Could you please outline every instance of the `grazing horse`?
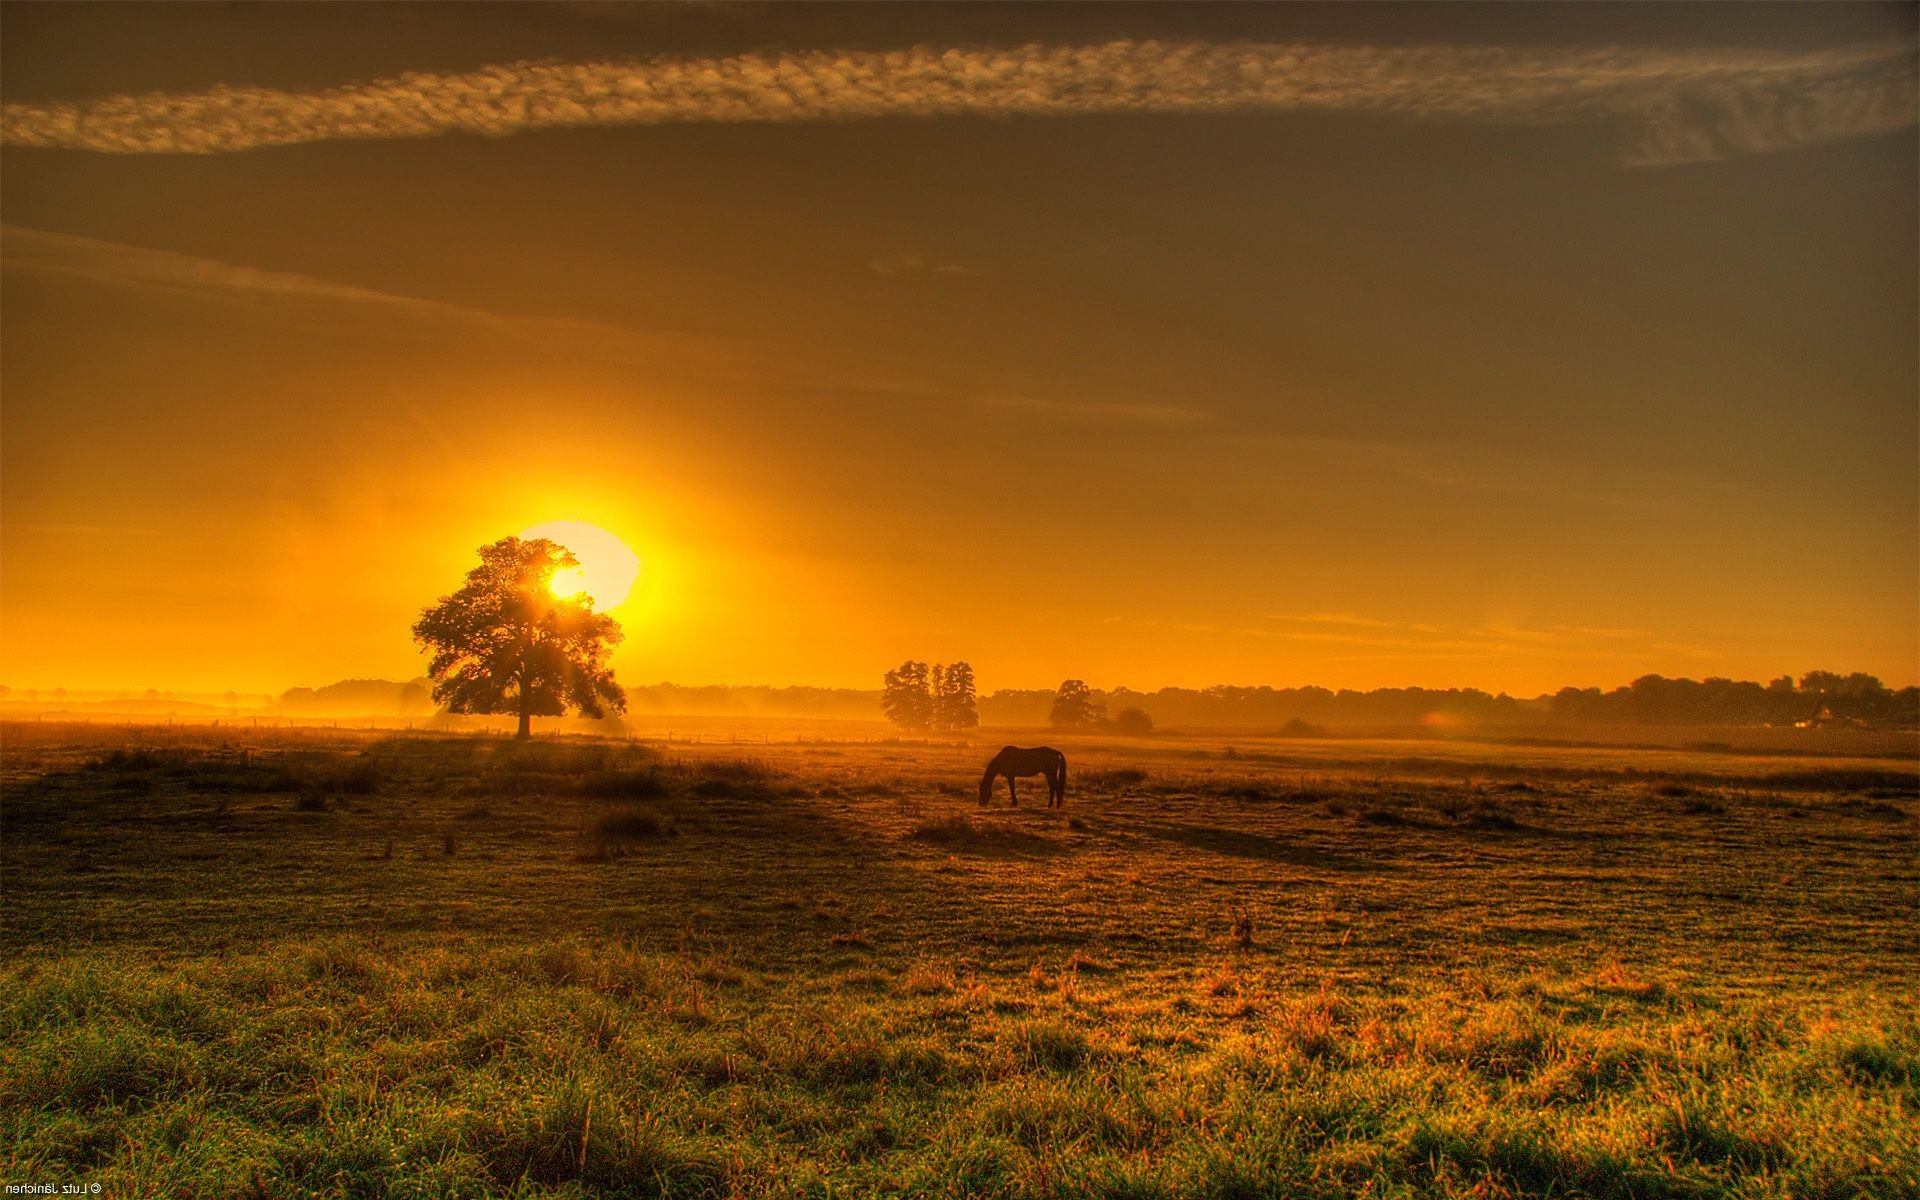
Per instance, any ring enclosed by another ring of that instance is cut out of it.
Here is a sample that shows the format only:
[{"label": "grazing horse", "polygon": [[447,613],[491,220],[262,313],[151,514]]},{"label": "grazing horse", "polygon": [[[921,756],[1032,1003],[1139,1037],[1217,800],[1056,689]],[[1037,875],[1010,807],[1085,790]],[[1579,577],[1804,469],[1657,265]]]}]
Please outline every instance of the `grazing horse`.
[{"label": "grazing horse", "polygon": [[1045,775],[1049,789],[1049,807],[1063,806],[1066,783],[1066,760],[1063,753],[1050,747],[1024,748],[1005,746],[989,763],[980,781],[980,802],[983,806],[989,802],[995,777],[1005,777],[1009,787],[1010,798],[1014,806],[1018,804],[1014,781],[1016,776]]}]

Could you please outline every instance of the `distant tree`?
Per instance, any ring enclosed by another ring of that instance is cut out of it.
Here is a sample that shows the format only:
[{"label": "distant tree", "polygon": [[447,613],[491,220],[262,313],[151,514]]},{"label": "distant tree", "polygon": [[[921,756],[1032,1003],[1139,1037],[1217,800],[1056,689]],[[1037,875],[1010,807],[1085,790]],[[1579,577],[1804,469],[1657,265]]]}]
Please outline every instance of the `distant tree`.
[{"label": "distant tree", "polygon": [[1837,673],[1825,671],[1812,671],[1803,675],[1800,682],[1800,690],[1805,693],[1822,695],[1839,692],[1846,679]]},{"label": "distant tree", "polygon": [[1791,694],[1794,690],[1794,679],[1789,675],[1784,675],[1771,680],[1767,685],[1766,690],[1773,694]]},{"label": "distant tree", "polygon": [[1861,672],[1854,672],[1845,677],[1838,689],[1842,695],[1852,697],[1877,697],[1885,694],[1888,690],[1879,678],[1870,674]]},{"label": "distant tree", "polygon": [[1153,728],[1153,721],[1150,715],[1142,709],[1135,707],[1128,707],[1120,710],[1112,719],[1113,731],[1130,736],[1144,736],[1151,733]]},{"label": "distant tree", "polygon": [[1055,729],[1070,730],[1082,730],[1097,726],[1105,718],[1104,705],[1097,700],[1086,683],[1077,679],[1064,680],[1056,691],[1049,715],[1049,722]]},{"label": "distant tree", "polygon": [[976,727],[979,722],[973,669],[966,661],[945,665],[908,660],[884,675],[881,705],[887,718],[902,729],[917,732],[935,731],[956,732]]},{"label": "distant tree", "polygon": [[430,680],[427,685],[411,680],[402,686],[399,696],[397,710],[402,714],[424,713],[431,708]]},{"label": "distant tree", "polygon": [[556,571],[579,566],[571,552],[548,540],[507,537],[479,550],[481,565],[469,572],[464,586],[425,610],[413,628],[414,638],[432,654],[429,669],[433,698],[452,713],[517,713],[517,738],[529,738],[533,716],[562,716],[571,708],[593,718],[626,710],[625,696],[606,664],[607,654],[623,635],[616,620],[594,611],[585,596],[563,598],[552,595],[551,582]]},{"label": "distant tree", "polygon": [[934,713],[930,671],[927,663],[908,660],[895,669],[886,673],[883,680],[882,709],[889,721],[905,730],[923,732],[931,727]]},{"label": "distant tree", "polygon": [[936,666],[934,670],[933,705],[933,722],[935,727],[945,731],[958,732],[977,727],[979,723],[974,673],[969,663],[961,661],[944,668]]}]

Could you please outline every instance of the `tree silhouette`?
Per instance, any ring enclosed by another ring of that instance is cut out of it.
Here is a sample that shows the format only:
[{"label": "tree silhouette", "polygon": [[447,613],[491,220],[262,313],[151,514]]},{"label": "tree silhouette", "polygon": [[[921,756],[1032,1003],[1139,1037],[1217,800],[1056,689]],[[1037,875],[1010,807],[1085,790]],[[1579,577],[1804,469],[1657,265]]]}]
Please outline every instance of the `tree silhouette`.
[{"label": "tree silhouette", "polygon": [[883,711],[890,721],[904,729],[917,732],[926,731],[932,723],[933,707],[930,672],[927,663],[909,660],[885,674],[882,701]]},{"label": "tree silhouette", "polygon": [[934,725],[939,729],[956,732],[978,727],[979,722],[974,673],[969,663],[961,661],[944,668],[936,666],[934,670]]},{"label": "tree silhouette", "polygon": [[1096,700],[1085,681],[1070,678],[1061,684],[1055,695],[1048,720],[1053,727],[1065,730],[1087,729],[1095,726],[1105,717],[1104,704]]},{"label": "tree silhouette", "polygon": [[1137,707],[1128,707],[1120,710],[1112,719],[1112,727],[1117,732],[1131,736],[1144,736],[1150,734],[1154,727],[1152,718],[1147,712]]},{"label": "tree silhouette", "polygon": [[884,676],[881,704],[886,717],[897,726],[913,732],[958,731],[975,727],[979,722],[973,669],[966,661],[945,665],[908,660]]},{"label": "tree silhouette", "polygon": [[560,598],[550,592],[554,572],[579,565],[572,553],[548,540],[507,537],[479,550],[481,565],[468,573],[464,586],[424,611],[412,630],[415,640],[433,653],[429,668],[433,698],[453,713],[518,713],[518,739],[530,736],[532,716],[563,716],[570,707],[592,718],[626,710],[625,697],[604,660],[623,635],[616,620],[594,611],[584,597]]}]

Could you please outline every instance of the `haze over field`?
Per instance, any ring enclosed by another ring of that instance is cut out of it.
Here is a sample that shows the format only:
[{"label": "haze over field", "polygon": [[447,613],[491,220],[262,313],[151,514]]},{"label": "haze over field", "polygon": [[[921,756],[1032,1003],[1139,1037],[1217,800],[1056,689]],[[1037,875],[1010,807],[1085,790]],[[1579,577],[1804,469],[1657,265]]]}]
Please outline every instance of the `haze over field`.
[{"label": "haze over field", "polygon": [[349,677],[414,679],[423,665],[408,629],[494,539],[565,519],[613,530],[642,560],[613,665],[622,681],[867,687],[903,656],[970,661],[994,689],[1096,683],[1474,687],[1521,696],[1659,674],[1763,680],[1816,664],[1910,686],[1920,662],[1915,11],[1911,6],[1301,7],[11,7],[4,11],[4,406],[0,464],[0,678],[12,686],[272,692]]}]

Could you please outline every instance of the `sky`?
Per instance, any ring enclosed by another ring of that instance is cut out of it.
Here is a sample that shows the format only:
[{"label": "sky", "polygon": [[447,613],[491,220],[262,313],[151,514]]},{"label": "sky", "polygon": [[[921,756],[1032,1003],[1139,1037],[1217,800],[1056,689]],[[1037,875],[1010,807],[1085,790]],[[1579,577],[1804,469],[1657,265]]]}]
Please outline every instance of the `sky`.
[{"label": "sky", "polygon": [[618,534],[643,561],[613,665],[627,683],[873,685],[901,659],[971,660],[982,686],[1471,686],[1521,695],[1635,679],[1866,670],[1899,687],[1920,677],[1920,198],[1913,5],[552,5],[0,4],[0,681],[18,687],[262,690],[422,672],[409,625],[477,563],[476,547],[547,521],[586,521]]}]

